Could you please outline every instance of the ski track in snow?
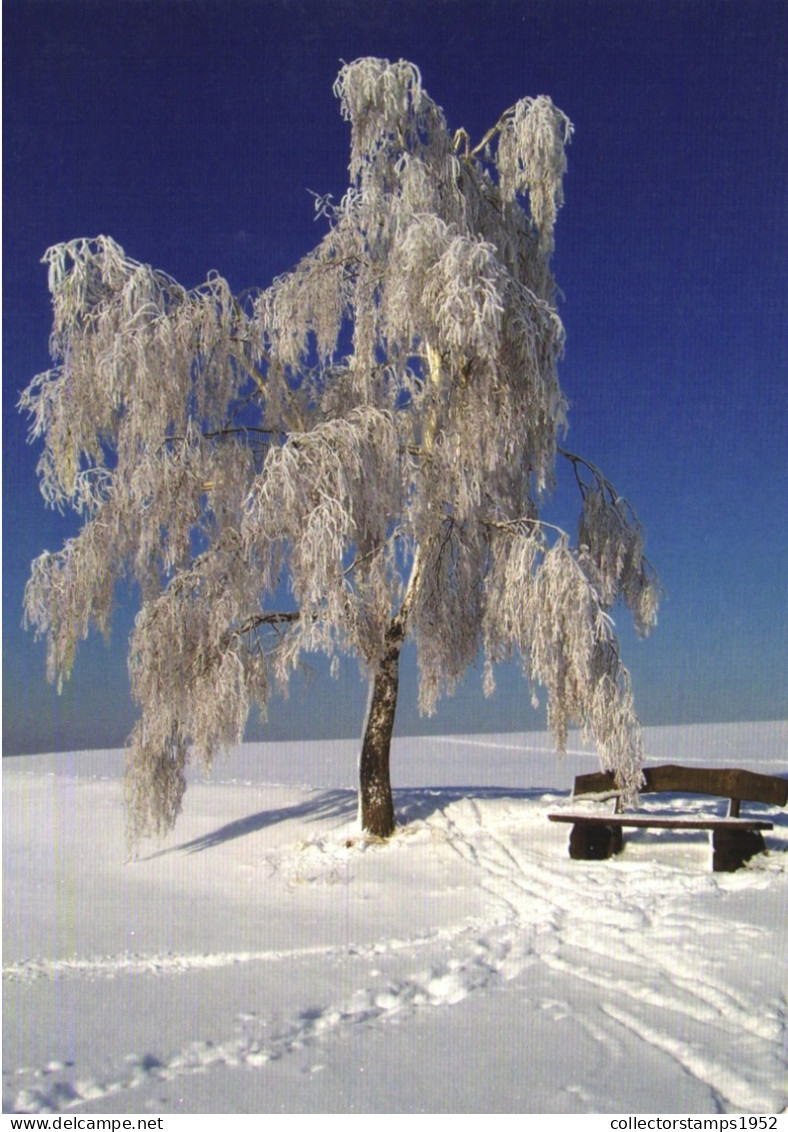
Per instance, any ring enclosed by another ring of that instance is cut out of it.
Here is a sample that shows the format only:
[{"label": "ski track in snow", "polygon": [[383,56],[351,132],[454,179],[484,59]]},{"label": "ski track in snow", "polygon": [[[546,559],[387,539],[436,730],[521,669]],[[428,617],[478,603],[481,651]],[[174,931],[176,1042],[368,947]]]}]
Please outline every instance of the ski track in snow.
[{"label": "ski track in snow", "polygon": [[[475,872],[487,898],[488,914],[410,938],[366,944],[198,954],[129,954],[61,959],[30,959],[3,967],[5,980],[29,985],[41,980],[91,981],[149,976],[174,979],[183,973],[242,965],[288,963],[292,973],[300,961],[332,957],[359,964],[353,992],[283,1019],[267,1018],[251,1009],[236,1016],[232,1032],[208,1036],[165,1054],[131,1053],[100,1081],[85,1067],[53,1061],[39,1067],[18,1070],[10,1082],[13,1112],[47,1113],[72,1109],[85,1102],[116,1098],[154,1080],[172,1081],[222,1065],[259,1070],[297,1050],[330,1042],[352,1027],[385,1025],[424,1009],[442,1009],[522,975],[531,997],[540,995],[540,977],[529,977],[528,969],[536,964],[565,983],[594,987],[596,1008],[581,1010],[576,1003],[555,1000],[546,989],[537,1005],[543,1010],[573,1015],[573,1023],[598,1043],[644,1042],[705,1087],[719,1111],[776,1112],[786,1105],[784,1050],[788,1036],[784,1002],[762,1003],[755,989],[750,994],[723,983],[713,960],[731,926],[692,912],[692,896],[716,891],[720,882],[708,872],[682,870],[654,860],[621,868],[567,861],[528,839],[521,799],[456,797],[419,818],[418,791],[409,794],[409,819],[400,836],[429,839],[437,851],[456,855]],[[346,844],[338,835],[304,847],[316,855],[308,879],[330,879]],[[755,950],[768,944],[768,930],[752,924],[736,926]],[[293,847],[285,847],[264,863],[273,871],[286,869]],[[373,962],[383,958],[395,960],[395,977],[381,980]],[[737,1057],[718,1062],[712,1051],[736,1043]],[[763,871],[783,870],[785,863],[772,861]],[[746,871],[757,885],[757,867]]]}]

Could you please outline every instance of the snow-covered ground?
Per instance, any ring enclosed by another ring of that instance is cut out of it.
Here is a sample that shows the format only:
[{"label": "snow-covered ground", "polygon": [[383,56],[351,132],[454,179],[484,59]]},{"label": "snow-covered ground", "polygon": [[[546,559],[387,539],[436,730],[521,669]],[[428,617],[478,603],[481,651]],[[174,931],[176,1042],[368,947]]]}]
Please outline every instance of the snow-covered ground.
[{"label": "snow-covered ground", "polygon": [[[786,974],[788,947],[788,811],[776,811],[766,853],[735,874],[711,873],[707,834],[632,830],[622,856],[596,864],[567,858],[567,827],[547,822],[547,811],[568,803],[573,776],[597,765],[579,745],[560,763],[542,734],[400,739],[392,756],[400,830],[388,844],[365,842],[356,831],[354,742],[244,746],[190,786],[176,831],[129,862],[124,841],[120,752],[6,758],[3,766],[4,976],[4,1111],[89,1113],[252,1112],[438,1112],[775,1113],[788,1105]],[[774,774],[787,774],[788,723],[648,729],[649,761],[746,766]]]}]

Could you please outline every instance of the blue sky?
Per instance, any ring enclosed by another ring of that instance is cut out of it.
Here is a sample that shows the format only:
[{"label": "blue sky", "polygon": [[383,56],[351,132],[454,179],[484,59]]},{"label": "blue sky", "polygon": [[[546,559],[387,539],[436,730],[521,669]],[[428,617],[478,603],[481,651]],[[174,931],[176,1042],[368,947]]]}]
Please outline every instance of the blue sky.
[{"label": "blue sky", "polygon": [[[647,530],[647,550],[667,589],[657,629],[646,642],[636,640],[621,612],[617,619],[641,717],[646,724],[788,718],[788,291],[785,266],[788,249],[788,7],[780,0],[258,0],[13,1],[4,3],[3,542],[4,752],[121,745],[132,722],[124,655],[134,612],[121,592],[111,643],[89,640],[60,699],[45,682],[44,646],[21,628],[22,594],[30,559],[74,532],[74,521],[45,510],[35,479],[36,456],[14,404],[31,377],[48,366],[49,302],[41,257],[48,245],[74,237],[110,234],[136,259],[150,262],[192,287],[215,268],[237,289],[267,284],[308,250],[318,237],[309,190],[340,196],[346,186],[349,132],[330,89],[341,63],[366,54],[412,60],[454,129],[463,124],[477,140],[505,108],[524,95],[548,94],[575,124],[554,262],[568,342],[561,378],[572,405],[567,445],[596,462],[636,508]],[[516,671],[504,671],[495,698],[485,702],[477,674],[426,723],[417,717],[413,653],[406,652],[397,730],[523,730],[543,725]],[[274,700],[263,735],[270,738],[354,734],[361,728],[366,692],[353,662],[333,682],[318,662],[311,684],[297,682],[288,701]]]}]

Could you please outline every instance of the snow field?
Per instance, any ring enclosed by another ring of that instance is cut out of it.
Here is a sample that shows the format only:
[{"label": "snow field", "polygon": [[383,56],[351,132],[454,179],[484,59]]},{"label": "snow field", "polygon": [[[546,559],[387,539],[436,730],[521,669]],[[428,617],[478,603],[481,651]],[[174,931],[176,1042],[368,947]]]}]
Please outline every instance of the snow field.
[{"label": "snow field", "polygon": [[[788,945],[788,815],[775,811],[767,852],[735,874],[712,874],[706,835],[636,830],[621,857],[603,863],[569,861],[566,829],[547,822],[547,811],[567,804],[572,777],[593,765],[580,749],[557,764],[543,736],[399,740],[393,758],[399,831],[388,845],[358,837],[353,782],[354,743],[244,748],[216,768],[212,781],[193,781],[175,833],[129,862],[123,839],[117,754],[7,759],[4,771],[4,1110],[14,1112],[780,1112],[788,1105],[786,963]],[[651,761],[735,762],[728,752],[734,744],[739,764],[779,774],[788,725],[773,724],[649,732]]]}]

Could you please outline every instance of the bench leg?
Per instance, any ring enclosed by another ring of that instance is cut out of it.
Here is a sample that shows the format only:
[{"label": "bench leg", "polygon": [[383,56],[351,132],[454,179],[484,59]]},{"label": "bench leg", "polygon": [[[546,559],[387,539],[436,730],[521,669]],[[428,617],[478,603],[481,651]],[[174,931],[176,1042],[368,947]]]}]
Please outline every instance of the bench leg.
[{"label": "bench leg", "polygon": [[738,830],[714,830],[712,834],[713,862],[713,871],[730,872],[735,871],[754,855],[763,851],[765,846],[762,834],[758,831]]},{"label": "bench leg", "polygon": [[623,850],[623,836],[621,828],[588,823],[575,823],[572,828],[569,841],[569,851],[571,859],[601,860],[606,859]]}]

